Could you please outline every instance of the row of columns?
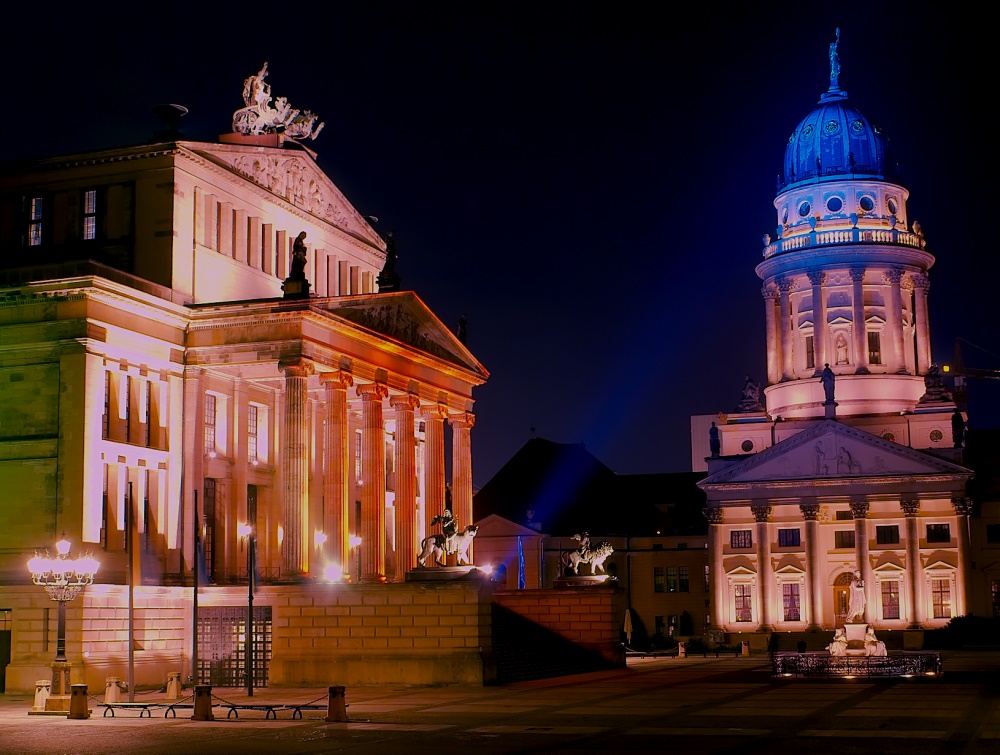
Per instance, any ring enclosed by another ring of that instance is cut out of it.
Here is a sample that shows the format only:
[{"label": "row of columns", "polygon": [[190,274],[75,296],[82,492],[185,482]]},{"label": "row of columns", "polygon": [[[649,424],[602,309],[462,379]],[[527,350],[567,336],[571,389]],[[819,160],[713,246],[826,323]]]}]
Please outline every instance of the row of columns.
[{"label": "row of columns", "polygon": [[[308,380],[315,367],[305,359],[279,363],[286,379],[282,428],[283,517],[284,535],[282,546],[283,573],[293,576],[308,572],[309,443],[307,414]],[[362,543],[359,580],[363,582],[386,581],[386,522],[385,435],[383,404],[389,393],[383,382],[356,385],[355,391],[362,401],[361,444],[361,501],[360,524]],[[348,435],[348,389],[354,386],[351,373],[340,370],[320,375],[326,394],[326,427],[323,524],[332,560],[346,566],[350,554],[349,511],[351,494],[350,445]],[[446,404],[435,403],[424,410],[426,462],[425,499],[427,510],[439,513],[445,504],[445,463],[444,420],[449,418],[453,428],[453,513],[459,523],[466,525],[472,522],[472,474],[470,433],[475,417],[467,411],[450,417]],[[396,448],[395,533],[397,569],[404,571],[416,565],[417,523],[416,448],[415,421],[420,402],[416,395],[393,396],[390,402],[396,421]]]},{"label": "row of columns", "polygon": [[[811,630],[822,626],[824,589],[817,528],[819,504],[804,503],[799,506],[805,525],[805,542],[807,577],[803,616]],[[756,522],[757,577],[760,600],[759,631],[774,631],[772,611],[777,602],[771,594],[773,579],[769,525],[772,509],[771,504],[760,502],[749,505]],[[919,499],[904,499],[899,503],[905,517],[906,539],[906,594],[909,613],[909,628],[920,628],[926,618],[919,591],[919,582],[922,572],[920,563],[918,521]],[[713,594],[713,613],[715,625],[721,628],[729,599],[724,570],[724,543],[722,539],[724,516],[722,507],[711,507],[705,510],[709,525]],[[855,529],[856,568],[864,581],[866,592],[865,621],[870,620],[870,609],[876,596],[872,592],[872,572],[869,555],[867,521],[870,505],[865,499],[849,502]],[[970,556],[969,519],[972,502],[967,498],[955,498],[952,502],[958,528],[958,578],[956,586],[956,615],[964,613],[967,603],[966,588]]]},{"label": "row of columns", "polygon": [[[912,294],[916,337],[916,375],[925,374],[930,367],[930,346],[928,312],[929,278],[924,274],[906,274],[902,268],[891,268],[882,273],[881,283],[889,289],[889,301],[886,307],[887,341],[883,348],[889,372],[908,373],[903,316],[904,290],[907,301]],[[779,277],[771,284],[766,284],[761,291],[765,301],[765,317],[767,332],[767,368],[769,385],[795,379],[793,348],[797,330],[792,304],[792,293],[797,290],[798,282],[792,277]],[[825,294],[830,276],[825,272],[813,270],[806,273],[811,286],[813,309],[812,313],[815,374],[819,375],[825,363],[834,361],[828,355],[830,337]],[[854,267],[849,270],[852,286],[853,360],[856,374],[869,374],[869,363],[864,298],[865,267]]]}]

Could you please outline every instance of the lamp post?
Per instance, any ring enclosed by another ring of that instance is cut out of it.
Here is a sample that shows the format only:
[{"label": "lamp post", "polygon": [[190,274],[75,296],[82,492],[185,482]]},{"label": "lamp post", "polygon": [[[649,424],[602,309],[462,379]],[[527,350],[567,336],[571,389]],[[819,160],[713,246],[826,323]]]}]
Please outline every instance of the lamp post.
[{"label": "lamp post", "polygon": [[[70,665],[66,657],[65,625],[66,621],[66,604],[74,599],[85,586],[92,584],[100,563],[89,554],[76,559],[69,559],[71,544],[64,536],[55,545],[57,557],[52,558],[46,549],[44,556],[37,553],[27,564],[34,584],[43,587],[51,599],[58,603],[57,644],[56,656],[53,665],[53,696],[64,697],[65,709],[68,710]],[[53,709],[62,709],[62,705],[53,702]]]},{"label": "lamp post", "polygon": [[356,584],[360,583],[361,571],[361,561],[360,546],[362,542],[362,537],[355,535],[349,536],[349,544],[350,548],[355,550],[357,554],[357,569],[354,581]]},{"label": "lamp post", "polygon": [[246,625],[245,656],[245,673],[248,697],[253,697],[254,675],[254,640],[253,617],[253,603],[255,575],[255,553],[256,553],[254,528],[248,523],[238,525],[238,534],[246,543],[247,556],[248,602]]}]

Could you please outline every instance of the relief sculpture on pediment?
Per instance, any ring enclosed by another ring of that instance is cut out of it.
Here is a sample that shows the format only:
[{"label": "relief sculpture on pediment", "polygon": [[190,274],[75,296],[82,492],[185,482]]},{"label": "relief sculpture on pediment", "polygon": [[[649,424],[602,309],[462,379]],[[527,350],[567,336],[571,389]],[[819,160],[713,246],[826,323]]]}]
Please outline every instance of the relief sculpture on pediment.
[{"label": "relief sculpture on pediment", "polygon": [[348,308],[337,310],[338,314],[356,323],[403,342],[421,350],[452,362],[456,361],[455,356],[444,349],[421,332],[420,325],[410,312],[398,304],[367,307],[363,309],[352,309]]}]

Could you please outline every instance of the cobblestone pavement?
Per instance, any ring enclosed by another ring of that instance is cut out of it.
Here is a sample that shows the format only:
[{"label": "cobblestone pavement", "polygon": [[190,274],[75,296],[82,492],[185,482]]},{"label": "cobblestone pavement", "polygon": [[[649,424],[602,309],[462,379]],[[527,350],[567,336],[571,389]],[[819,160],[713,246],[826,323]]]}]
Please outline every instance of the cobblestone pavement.
[{"label": "cobblestone pavement", "polygon": [[[0,695],[0,753],[213,753],[427,753],[472,752],[476,755],[519,752],[690,752],[747,753],[785,751],[819,753],[995,753],[1000,751],[1000,652],[945,653],[943,677],[906,680],[818,680],[771,678],[767,658],[632,659],[627,669],[494,687],[359,687],[346,689],[349,722],[325,723],[325,711],[305,711],[302,720],[293,720],[291,709],[278,710],[276,719],[266,719],[263,711],[239,710],[239,717],[226,719],[227,708],[214,708],[215,722],[192,722],[189,709],[179,711],[177,718],[164,718],[164,707],[152,710],[152,718],[139,718],[137,711],[118,711],[116,717],[103,717],[99,698],[92,698],[93,717],[84,721],[27,715],[33,699],[26,695]],[[214,689],[216,699],[237,704],[258,703],[290,705],[326,699],[326,689],[259,689],[251,702],[242,690]],[[138,693],[136,701],[166,703],[159,693]]]}]

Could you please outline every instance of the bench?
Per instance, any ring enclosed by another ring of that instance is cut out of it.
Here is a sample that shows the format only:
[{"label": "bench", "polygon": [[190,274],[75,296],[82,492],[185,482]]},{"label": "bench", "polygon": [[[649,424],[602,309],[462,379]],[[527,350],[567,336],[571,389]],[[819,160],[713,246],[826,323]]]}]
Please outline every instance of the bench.
[{"label": "bench", "polygon": [[229,709],[227,713],[227,720],[235,715],[238,720],[239,716],[239,710],[253,710],[265,712],[265,720],[277,718],[277,711],[286,709],[285,704],[266,704],[262,703],[246,704],[242,704],[222,703],[221,706]]},{"label": "bench", "polygon": [[115,717],[115,709],[128,710],[139,710],[139,717],[151,717],[151,709],[163,707],[162,703],[146,702],[119,702],[115,703],[98,703],[104,706],[105,709],[102,717],[107,717],[110,711],[111,717]]},{"label": "bench", "polygon": [[195,708],[193,703],[178,702],[166,706],[166,709],[164,713],[164,718],[171,717],[176,718],[176,709],[180,708],[189,709]]},{"label": "bench", "polygon": [[[328,704],[291,704],[286,707],[292,710],[292,719],[294,720],[302,718],[302,710],[315,710],[326,711],[328,708]],[[346,704],[345,707],[349,707]]]}]

